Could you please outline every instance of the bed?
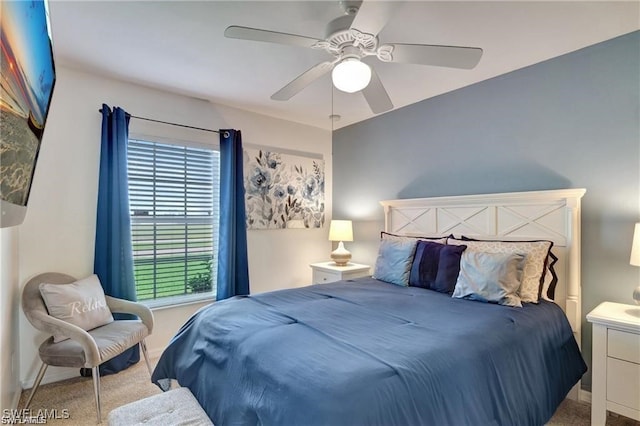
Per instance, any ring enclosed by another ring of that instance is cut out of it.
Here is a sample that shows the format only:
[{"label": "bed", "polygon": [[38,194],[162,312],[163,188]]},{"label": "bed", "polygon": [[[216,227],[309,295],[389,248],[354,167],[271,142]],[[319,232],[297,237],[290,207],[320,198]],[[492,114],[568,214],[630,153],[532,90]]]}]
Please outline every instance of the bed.
[{"label": "bed", "polygon": [[541,425],[548,421],[566,395],[575,395],[586,366],[579,352],[580,298],[580,200],[584,189],[384,201],[385,231],[398,235],[431,236],[463,235],[470,239],[486,239],[510,241],[552,240],[557,282],[553,301],[543,300],[514,307],[452,297],[445,293],[412,286],[400,286],[370,277],[228,299],[201,309],[181,328],[162,355],[151,379],[165,390],[172,379],[189,388],[216,425],[322,425],[447,425]]}]

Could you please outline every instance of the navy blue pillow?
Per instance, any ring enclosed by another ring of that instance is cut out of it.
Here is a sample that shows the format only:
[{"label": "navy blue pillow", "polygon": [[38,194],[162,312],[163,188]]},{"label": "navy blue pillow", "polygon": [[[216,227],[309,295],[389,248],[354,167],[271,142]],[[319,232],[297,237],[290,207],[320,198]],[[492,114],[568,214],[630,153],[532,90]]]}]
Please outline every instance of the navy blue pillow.
[{"label": "navy blue pillow", "polygon": [[443,293],[452,294],[454,290],[460,270],[460,263],[462,254],[468,246],[464,245],[456,246],[450,245],[445,245],[443,249],[441,250],[436,281],[432,289]]},{"label": "navy blue pillow", "polygon": [[443,244],[425,241],[418,241],[415,254],[410,273],[409,282],[409,286],[419,287],[429,289],[435,283],[437,275],[440,252],[445,245]]},{"label": "navy blue pillow", "polygon": [[433,290],[444,293],[452,294],[457,280],[460,269],[460,262],[461,256],[467,246],[463,245],[455,246],[436,243],[428,241],[419,241],[417,247],[409,278],[409,285]]}]

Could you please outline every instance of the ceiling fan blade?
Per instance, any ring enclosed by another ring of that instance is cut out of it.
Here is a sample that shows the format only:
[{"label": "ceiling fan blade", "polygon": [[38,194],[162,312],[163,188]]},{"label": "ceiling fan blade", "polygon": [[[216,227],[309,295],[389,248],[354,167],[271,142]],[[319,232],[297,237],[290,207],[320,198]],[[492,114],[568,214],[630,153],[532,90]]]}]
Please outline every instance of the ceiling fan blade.
[{"label": "ceiling fan blade", "polygon": [[477,65],[483,53],[482,48],[450,46],[413,44],[390,44],[393,48],[391,53],[392,57],[391,62],[407,63],[466,69],[472,69]]},{"label": "ceiling fan blade", "polygon": [[231,38],[267,42],[306,47],[311,47],[316,43],[320,41],[319,39],[303,36],[253,28],[238,26],[228,26],[224,33],[225,37]]},{"label": "ceiling fan blade", "polygon": [[272,100],[286,101],[298,93],[314,81],[330,71],[334,66],[334,62],[328,61],[326,62],[320,63],[309,69],[271,96]]},{"label": "ceiling fan blade", "polygon": [[390,19],[396,10],[398,10],[402,2],[396,1],[363,1],[359,8],[354,20],[351,25],[351,29],[356,29],[362,32],[376,36],[384,27]]},{"label": "ceiling fan blade", "polygon": [[393,109],[393,104],[378,75],[372,67],[372,74],[370,83],[362,91],[363,94],[372,111],[377,114]]}]

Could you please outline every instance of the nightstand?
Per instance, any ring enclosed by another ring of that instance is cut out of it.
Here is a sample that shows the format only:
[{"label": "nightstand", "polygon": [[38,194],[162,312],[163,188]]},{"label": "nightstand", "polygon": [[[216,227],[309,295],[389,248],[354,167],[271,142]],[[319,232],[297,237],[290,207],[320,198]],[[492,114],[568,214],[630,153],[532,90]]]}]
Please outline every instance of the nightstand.
[{"label": "nightstand", "polygon": [[591,425],[601,426],[605,425],[608,410],[636,420],[640,420],[640,306],[630,305],[608,302],[603,302],[586,316],[587,320],[593,324],[592,339],[592,390]]},{"label": "nightstand", "polygon": [[309,266],[312,268],[312,283],[317,284],[328,283],[343,280],[353,279],[370,275],[370,266],[361,264],[349,263],[345,266],[338,266],[332,261],[327,262],[314,263]]}]

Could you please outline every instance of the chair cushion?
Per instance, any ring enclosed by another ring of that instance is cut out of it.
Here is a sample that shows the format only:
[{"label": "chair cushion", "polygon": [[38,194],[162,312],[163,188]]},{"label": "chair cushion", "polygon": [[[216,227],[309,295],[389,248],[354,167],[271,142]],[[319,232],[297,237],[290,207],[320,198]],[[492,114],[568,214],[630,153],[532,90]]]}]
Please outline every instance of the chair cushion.
[{"label": "chair cushion", "polygon": [[[44,282],[39,285],[40,292],[50,315],[54,317],[77,326],[85,330],[91,330],[97,327],[113,322],[114,319],[107,305],[104,292],[97,275],[94,274],[86,278],[67,284],[51,284]],[[69,337],[54,333],[54,342],[61,342]]]},{"label": "chair cushion", "polygon": [[108,422],[110,426],[133,425],[188,425],[192,426],[199,425],[204,426],[213,424],[190,391],[186,388],[179,388],[124,405],[111,411],[108,416]]},{"label": "chair cushion", "polygon": [[[140,320],[118,320],[92,330],[88,331],[98,345],[101,363],[107,361],[143,340],[149,334],[146,326]],[[87,365],[83,348],[78,342],[68,339],[54,344],[53,338],[49,338],[39,347],[39,353],[43,362],[49,365],[68,367],[93,367],[96,365]]]}]

